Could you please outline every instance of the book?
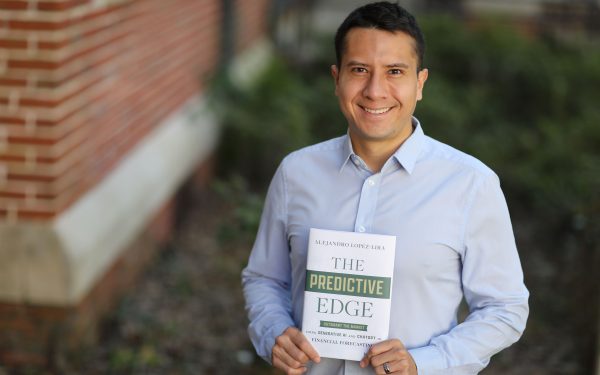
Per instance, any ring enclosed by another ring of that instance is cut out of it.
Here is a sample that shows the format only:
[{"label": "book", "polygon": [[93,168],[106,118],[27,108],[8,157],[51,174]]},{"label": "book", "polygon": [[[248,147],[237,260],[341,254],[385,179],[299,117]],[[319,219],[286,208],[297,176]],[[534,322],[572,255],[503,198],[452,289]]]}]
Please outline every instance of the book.
[{"label": "book", "polygon": [[388,339],[396,236],[326,230],[310,228],[302,324],[302,332],[322,357],[360,361],[372,344]]}]

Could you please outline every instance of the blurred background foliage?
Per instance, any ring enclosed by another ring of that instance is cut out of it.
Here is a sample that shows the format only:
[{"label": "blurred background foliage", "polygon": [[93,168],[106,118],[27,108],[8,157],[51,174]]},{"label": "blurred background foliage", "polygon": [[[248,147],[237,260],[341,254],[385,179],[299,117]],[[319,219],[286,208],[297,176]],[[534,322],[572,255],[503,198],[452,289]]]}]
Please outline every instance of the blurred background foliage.
[{"label": "blurred background foliage", "polygon": [[344,131],[344,123],[338,109],[331,78],[328,73],[329,65],[313,61],[298,66],[280,56],[273,59],[262,73],[251,85],[240,87],[231,82],[227,75],[220,75],[214,83],[211,102],[221,116],[224,132],[218,157],[220,175],[238,174],[250,182],[253,188],[263,188],[268,183],[281,159],[291,151],[323,139],[339,135]]},{"label": "blurred background foliage", "polygon": [[[496,365],[514,366],[514,360],[544,362],[551,373],[591,373],[597,346],[600,245],[600,52],[597,44],[585,39],[564,41],[550,36],[528,36],[492,22],[468,25],[448,17],[430,16],[420,19],[427,41],[425,64],[429,69],[429,78],[416,112],[427,134],[479,158],[499,174],[510,207],[527,284],[531,292],[531,313],[527,331],[517,348],[502,353]],[[252,85],[238,88],[224,74],[214,81],[211,102],[222,118],[224,134],[219,156],[219,191],[234,198],[240,208],[240,230],[250,240],[258,224],[262,198],[271,177],[282,158],[292,150],[345,133],[345,121],[338,108],[329,68],[334,59],[331,35],[318,39],[312,57],[288,55],[276,57]],[[227,237],[234,236],[236,229],[229,227]]]}]

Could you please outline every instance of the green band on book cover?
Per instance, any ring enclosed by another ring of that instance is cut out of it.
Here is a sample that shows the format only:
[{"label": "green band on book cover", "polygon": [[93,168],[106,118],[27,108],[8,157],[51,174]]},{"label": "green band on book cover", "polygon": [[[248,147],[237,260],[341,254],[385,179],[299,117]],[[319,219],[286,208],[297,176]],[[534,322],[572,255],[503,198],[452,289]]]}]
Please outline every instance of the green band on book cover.
[{"label": "green band on book cover", "polygon": [[390,299],[391,278],[387,277],[379,277],[351,274],[335,273],[307,270],[306,277],[305,291],[334,294],[386,299]]},{"label": "green band on book cover", "polygon": [[320,327],[327,328],[344,329],[351,330],[364,331],[366,332],[368,327],[367,325],[351,323],[339,322],[324,321],[320,321]]}]

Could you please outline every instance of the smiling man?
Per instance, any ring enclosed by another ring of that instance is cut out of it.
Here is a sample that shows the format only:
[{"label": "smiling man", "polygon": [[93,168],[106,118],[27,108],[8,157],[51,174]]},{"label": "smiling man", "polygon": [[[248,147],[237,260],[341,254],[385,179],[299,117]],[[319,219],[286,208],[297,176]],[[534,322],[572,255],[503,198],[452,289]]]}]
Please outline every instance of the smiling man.
[{"label": "smiling man", "polygon": [[[271,183],[254,247],[242,276],[250,323],[249,333],[259,355],[287,373],[292,374],[476,374],[488,364],[491,356],[518,340],[524,330],[528,312],[528,297],[505,200],[494,172],[474,158],[426,136],[419,122],[413,115],[417,102],[422,99],[428,71],[423,68],[424,39],[413,16],[396,4],[381,1],[354,10],[339,27],[335,40],[337,62],[331,69],[340,108],[348,123],[347,135],[293,152],[283,160]],[[360,362],[321,358],[299,329],[302,319],[308,233],[310,228],[394,235],[396,244],[389,339],[373,345]],[[469,315],[462,323],[457,321],[458,307],[463,297],[469,306]]]},{"label": "smiling man", "polygon": [[336,94],[339,99],[340,107],[348,122],[348,130],[355,153],[362,158],[373,171],[379,171],[385,162],[413,132],[412,117],[417,101],[422,98],[423,87],[428,75],[427,69],[420,69],[414,38],[403,32],[392,32],[375,28],[356,27],[349,30],[342,41],[340,61],[331,68],[336,85]]}]

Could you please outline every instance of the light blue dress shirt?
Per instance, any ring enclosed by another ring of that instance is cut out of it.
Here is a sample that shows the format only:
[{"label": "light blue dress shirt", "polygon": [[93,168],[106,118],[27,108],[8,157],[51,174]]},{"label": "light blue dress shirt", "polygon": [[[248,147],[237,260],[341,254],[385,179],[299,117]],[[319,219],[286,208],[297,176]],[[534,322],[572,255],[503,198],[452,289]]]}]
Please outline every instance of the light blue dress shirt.
[{"label": "light blue dress shirt", "polygon": [[[309,228],[376,233],[396,236],[396,252],[389,337],[401,339],[414,359],[420,375],[435,374],[476,374],[488,364],[491,356],[518,340],[524,329],[528,314],[528,291],[525,286],[508,211],[498,178],[493,171],[474,158],[426,136],[417,120],[413,118],[414,132],[384,165],[380,173],[373,173],[353,151],[348,135],[302,149],[287,156],[276,171],[268,191],[259,229],[247,266],[241,274],[250,323],[249,334],[258,354],[269,362],[275,338],[290,326],[301,328]],[[321,364],[310,364],[309,374],[373,374],[373,368],[361,369],[356,362],[322,358]],[[463,296],[471,311],[464,322],[457,324],[457,311]]]}]

